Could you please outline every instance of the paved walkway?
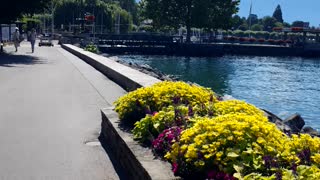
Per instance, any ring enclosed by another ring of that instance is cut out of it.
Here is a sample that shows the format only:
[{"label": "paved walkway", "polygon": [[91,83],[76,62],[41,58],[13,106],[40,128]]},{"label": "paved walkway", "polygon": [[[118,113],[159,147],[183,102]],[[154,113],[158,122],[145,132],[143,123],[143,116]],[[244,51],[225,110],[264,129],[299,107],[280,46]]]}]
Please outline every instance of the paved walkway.
[{"label": "paved walkway", "polygon": [[[35,53],[31,53],[30,43],[24,42],[15,54],[14,48],[9,46],[5,47],[6,54],[0,54],[0,179],[7,180],[110,180],[119,178],[107,154],[101,146],[96,144],[99,134],[101,121],[100,108],[110,106],[114,100],[125,93],[123,89],[82,61],[59,47],[36,47]],[[85,144],[92,141],[93,143]]]}]

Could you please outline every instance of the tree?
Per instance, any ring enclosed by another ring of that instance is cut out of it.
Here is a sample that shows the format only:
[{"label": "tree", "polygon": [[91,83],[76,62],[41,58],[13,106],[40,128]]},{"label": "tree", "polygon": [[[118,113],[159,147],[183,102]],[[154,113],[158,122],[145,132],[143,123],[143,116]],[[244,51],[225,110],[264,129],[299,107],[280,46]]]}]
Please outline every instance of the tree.
[{"label": "tree", "polygon": [[238,15],[234,15],[232,19],[232,25],[233,29],[237,29],[239,26],[243,24],[243,22],[240,16]]},{"label": "tree", "polygon": [[263,30],[263,26],[259,24],[254,24],[251,28],[252,31],[262,31]]},{"label": "tree", "polygon": [[244,23],[237,28],[240,30],[245,31],[249,29],[248,24],[246,22]]},{"label": "tree", "polygon": [[291,26],[288,22],[284,22],[283,25],[283,26],[287,28],[291,27]]},{"label": "tree", "polygon": [[275,25],[275,27],[282,28],[285,26],[281,23],[279,22],[276,22]]},{"label": "tree", "polygon": [[[77,19],[84,18],[84,14],[87,12],[95,16],[96,31],[101,33],[106,32],[116,32],[115,24],[120,16],[120,33],[126,33],[131,30],[132,24],[132,16],[125,10],[121,8],[119,3],[113,2],[108,2],[100,0],[92,0],[80,1],[66,0],[58,5],[56,9],[55,18],[55,23],[56,27],[60,27],[62,24],[68,26],[69,24],[80,23]],[[85,22],[81,21],[84,26]]]},{"label": "tree", "polygon": [[10,0],[3,2],[1,6],[0,7],[0,22],[3,23],[9,23],[16,20],[18,18],[22,16],[20,15],[27,14],[32,14],[36,12],[42,12],[42,11],[47,5],[50,0]]},{"label": "tree", "polygon": [[274,28],[277,21],[275,18],[268,16],[267,16],[262,19],[262,23],[264,31],[270,31]]},{"label": "tree", "polygon": [[285,21],[283,21],[282,12],[280,5],[278,5],[275,10],[272,17],[276,19],[278,23],[279,22],[282,23]]},{"label": "tree", "polygon": [[252,26],[253,25],[258,23],[258,16],[255,14],[250,14],[247,20],[248,25]]},{"label": "tree", "polygon": [[137,4],[135,0],[121,0],[119,1],[120,3],[120,7],[125,10],[129,13],[131,14],[132,18],[134,23],[137,24],[139,23],[138,20]]},{"label": "tree", "polygon": [[292,27],[304,27],[304,22],[302,21],[295,21],[292,23]]},{"label": "tree", "polygon": [[187,32],[187,42],[190,42],[191,29],[192,27],[199,28],[203,28],[209,30],[215,30],[219,28],[226,29],[231,27],[232,23],[232,15],[236,13],[238,9],[239,0],[216,0],[212,1],[204,0],[145,0],[146,4],[146,17],[153,20],[153,25],[160,28],[164,26],[169,26],[174,28],[178,28],[181,26],[186,26]]}]

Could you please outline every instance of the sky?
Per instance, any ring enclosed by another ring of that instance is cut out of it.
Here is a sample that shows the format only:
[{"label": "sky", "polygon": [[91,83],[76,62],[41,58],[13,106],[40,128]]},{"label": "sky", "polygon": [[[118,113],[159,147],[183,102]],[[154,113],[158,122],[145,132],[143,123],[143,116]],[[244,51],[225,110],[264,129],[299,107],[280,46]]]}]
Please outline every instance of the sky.
[{"label": "sky", "polygon": [[[300,20],[307,22],[310,22],[310,26],[319,27],[320,21],[320,0],[252,0],[252,14],[257,14],[259,18],[269,15],[271,17],[277,5],[280,4],[282,10],[283,16],[284,21],[287,22],[292,23],[293,21]],[[251,0],[240,0],[240,3],[238,15],[242,17],[248,17],[249,13]]]}]

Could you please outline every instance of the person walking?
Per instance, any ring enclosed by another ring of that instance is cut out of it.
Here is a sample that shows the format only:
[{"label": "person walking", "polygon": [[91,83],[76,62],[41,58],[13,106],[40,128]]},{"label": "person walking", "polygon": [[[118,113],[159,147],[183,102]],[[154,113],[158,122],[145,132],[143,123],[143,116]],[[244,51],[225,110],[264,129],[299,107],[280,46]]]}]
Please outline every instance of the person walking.
[{"label": "person walking", "polygon": [[32,29],[30,36],[31,47],[32,49],[32,54],[34,52],[34,48],[37,34],[36,33],[35,29]]},{"label": "person walking", "polygon": [[15,47],[15,52],[19,51],[18,50],[19,45],[20,47],[20,36],[19,29],[17,26],[15,29],[15,32],[13,32],[13,37],[12,35],[14,45]]}]

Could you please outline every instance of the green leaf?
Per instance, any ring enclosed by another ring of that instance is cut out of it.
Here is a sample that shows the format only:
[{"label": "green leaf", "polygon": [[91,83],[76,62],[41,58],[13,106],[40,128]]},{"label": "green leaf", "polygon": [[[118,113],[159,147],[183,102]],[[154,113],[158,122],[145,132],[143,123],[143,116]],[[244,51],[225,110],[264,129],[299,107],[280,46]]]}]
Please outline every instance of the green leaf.
[{"label": "green leaf", "polygon": [[155,129],[159,129],[158,128],[160,125],[160,123],[156,123],[153,125]]},{"label": "green leaf", "polygon": [[239,156],[239,155],[234,152],[229,152],[227,155],[227,157],[231,157],[235,158]]},{"label": "green leaf", "polygon": [[241,173],[234,173],[233,176],[234,177],[240,180],[244,180],[243,179],[241,175]]},{"label": "green leaf", "polygon": [[242,173],[240,172],[244,169],[243,168],[242,166],[234,165],[233,166],[233,167],[237,173]]}]

